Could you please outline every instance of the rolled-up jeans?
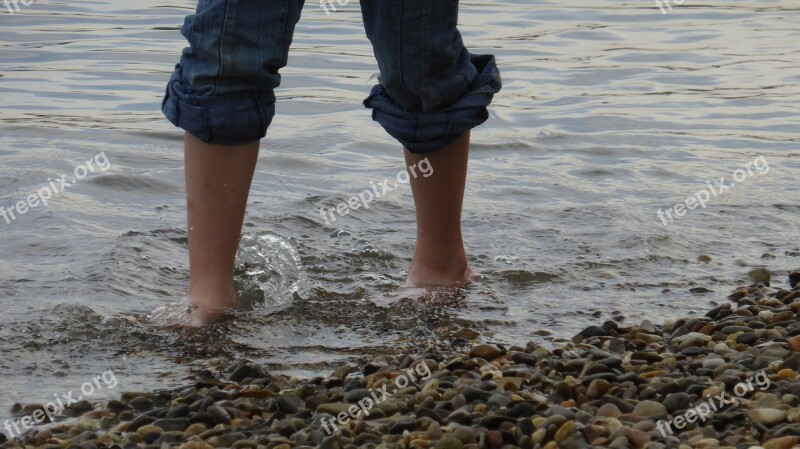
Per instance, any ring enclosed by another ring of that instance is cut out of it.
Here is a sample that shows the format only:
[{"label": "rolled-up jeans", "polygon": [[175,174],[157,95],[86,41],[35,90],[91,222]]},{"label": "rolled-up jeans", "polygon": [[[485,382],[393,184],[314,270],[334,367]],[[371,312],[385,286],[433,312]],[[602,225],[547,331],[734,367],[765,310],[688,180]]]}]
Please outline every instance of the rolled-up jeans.
[{"label": "rolled-up jeans", "polygon": [[[426,154],[455,142],[463,133],[485,122],[488,117],[487,107],[502,85],[495,59],[490,55],[472,55],[465,47],[457,27],[459,0],[362,0],[361,7],[367,36],[372,44],[380,72],[379,81],[363,104],[372,110],[373,117],[388,133],[413,153]],[[286,66],[295,27],[304,4],[304,0],[200,0],[195,14],[187,16],[181,32],[191,46],[185,48],[168,84],[162,106],[163,113],[172,123],[208,143],[235,145],[264,138],[275,113],[275,90],[282,80],[278,70]]]}]

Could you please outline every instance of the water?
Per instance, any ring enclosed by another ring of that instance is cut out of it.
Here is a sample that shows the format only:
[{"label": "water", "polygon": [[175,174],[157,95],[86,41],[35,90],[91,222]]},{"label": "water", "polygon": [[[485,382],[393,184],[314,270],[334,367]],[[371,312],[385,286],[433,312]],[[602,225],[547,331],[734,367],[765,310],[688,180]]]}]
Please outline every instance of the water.
[{"label": "water", "polygon": [[[119,384],[94,393],[95,400],[124,391],[177,386],[198,367],[218,369],[244,357],[280,371],[308,377],[367,354],[402,351],[429,344],[449,344],[453,330],[471,326],[488,341],[512,344],[532,340],[556,345],[582,328],[622,314],[625,324],[701,313],[744,280],[752,266],[767,266],[784,283],[783,271],[800,266],[798,185],[800,101],[800,10],[793,0],[739,0],[710,5],[689,0],[663,15],[651,1],[623,2],[612,0],[464,2],[461,19],[466,41],[475,52],[492,52],[498,56],[506,87],[493,106],[491,121],[474,133],[463,228],[472,266],[483,278],[441,307],[423,304],[382,310],[368,298],[395,290],[403,281],[413,248],[413,207],[408,186],[326,227],[319,212],[402,170],[401,152],[361,106],[377,72],[354,1],[327,17],[314,1],[307,4],[279,93],[278,113],[261,153],[247,218],[238,278],[247,307],[230,327],[187,332],[147,325],[136,318],[181,297],[187,280],[181,134],[162,118],[159,109],[163,87],[184,43],[177,30],[193,2],[99,0],[73,3],[36,0],[13,15],[0,11],[0,206],[8,207],[102,153],[110,164],[8,224],[0,218],[0,419],[8,418],[11,403],[45,402],[113,369]],[[656,214],[704,188],[707,180],[727,177],[761,155],[770,168],[766,175],[753,168],[734,188],[665,226]],[[692,294],[693,287],[706,287],[715,293]],[[712,256],[711,264],[696,261],[700,254]]]}]

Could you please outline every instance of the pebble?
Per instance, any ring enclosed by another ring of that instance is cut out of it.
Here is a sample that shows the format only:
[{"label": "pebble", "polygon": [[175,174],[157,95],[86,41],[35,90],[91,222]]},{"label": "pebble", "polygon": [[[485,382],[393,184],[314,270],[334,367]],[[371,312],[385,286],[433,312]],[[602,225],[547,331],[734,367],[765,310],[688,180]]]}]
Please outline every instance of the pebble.
[{"label": "pebble", "polygon": [[[103,405],[79,404],[83,416],[51,425],[45,432],[38,428],[10,441],[0,437],[0,449],[211,449],[370,448],[467,449],[585,449],[603,447],[646,449],[733,448],[792,449],[800,432],[800,321],[800,291],[780,290],[779,280],[769,277],[775,288],[766,288],[763,275],[760,283],[741,287],[706,314],[655,323],[626,324],[617,310],[608,314],[613,320],[589,325],[573,339],[554,340],[555,350],[532,343],[504,348],[495,344],[479,343],[464,352],[465,345],[434,347],[416,353],[368,356],[361,363],[338,366],[330,375],[304,381],[248,363],[227,367],[227,377],[204,372],[193,385],[157,393],[127,392]],[[757,385],[734,403],[711,412],[705,423],[697,419],[679,429],[672,423],[673,434],[662,437],[657,422],[684,416],[716,394],[734,399],[734,387],[762,370],[769,376],[769,386]],[[434,377],[396,390],[393,382],[417,361],[424,361]],[[386,384],[388,396],[356,419],[349,416],[350,409]],[[477,330],[455,326],[446,334],[465,341],[483,341]],[[27,409],[19,403],[11,413],[18,414]]]},{"label": "pebble", "polygon": [[190,441],[181,445],[179,449],[214,449],[214,447],[202,441]]},{"label": "pebble", "polygon": [[231,420],[229,413],[223,408],[215,405],[208,408],[207,412],[217,423],[226,424],[230,424]]},{"label": "pebble", "polygon": [[444,437],[438,441],[434,447],[437,449],[463,449],[464,443],[458,439],[453,437]]},{"label": "pebble", "polygon": [[464,426],[458,426],[453,433],[453,437],[457,439],[466,445],[475,444],[477,440],[475,435],[471,428]]},{"label": "pebble", "polygon": [[303,400],[296,395],[291,393],[287,393],[279,395],[276,399],[276,403],[279,409],[284,412],[291,414],[295,414],[305,405]]},{"label": "pebble", "polygon": [[786,412],[776,409],[755,409],[748,412],[749,417],[756,422],[765,426],[770,427],[774,426],[782,422],[786,419]]},{"label": "pebble", "polygon": [[666,407],[662,403],[648,400],[645,400],[636,405],[633,411],[633,415],[640,417],[654,418],[658,419],[666,417],[668,413]]},{"label": "pebble", "polygon": [[165,418],[154,421],[153,425],[162,429],[166,432],[175,431],[182,432],[188,428],[190,424],[188,418]]},{"label": "pebble", "polygon": [[481,358],[485,360],[490,361],[494,360],[502,355],[503,355],[503,351],[498,347],[494,345],[488,344],[481,344],[473,347],[470,353],[470,357],[474,357]]},{"label": "pebble", "polygon": [[704,360],[703,360],[702,364],[703,368],[714,369],[726,363],[724,359],[716,357],[711,357],[713,358],[708,358]]},{"label": "pebble", "polygon": [[193,436],[202,434],[208,430],[206,426],[200,423],[195,423],[189,425],[184,431],[185,435]]},{"label": "pebble", "polygon": [[443,437],[443,433],[441,427],[438,422],[432,422],[429,426],[426,432],[426,437],[430,440],[437,440]]},{"label": "pebble", "polygon": [[144,439],[145,436],[151,433],[154,433],[160,435],[165,431],[163,429],[157,426],[153,425],[146,425],[141,427],[136,431],[139,436]]},{"label": "pebble", "polygon": [[610,384],[607,380],[603,379],[596,379],[592,381],[587,389],[586,394],[587,398],[592,399],[596,399],[601,397],[610,389]]},{"label": "pebble", "polygon": [[668,394],[664,400],[663,404],[669,413],[674,413],[675,411],[687,409],[691,403],[691,399],[689,395],[683,392],[676,393]]},{"label": "pebble", "polygon": [[596,412],[596,416],[616,418],[622,415],[622,413],[616,405],[608,403],[601,406]]},{"label": "pebble", "polygon": [[794,447],[798,442],[798,438],[794,436],[787,436],[785,437],[772,439],[768,441],[763,444],[763,449],[790,449]]},{"label": "pebble", "polygon": [[788,342],[793,351],[798,352],[800,352],[800,335],[797,335],[792,337],[788,338]]},{"label": "pebble", "polygon": [[791,369],[795,371],[800,371],[800,353],[795,353],[786,359],[780,364],[779,369]]},{"label": "pebble", "polygon": [[489,448],[496,449],[500,449],[503,445],[503,438],[501,433],[497,431],[491,430],[486,433],[486,438]]},{"label": "pebble", "polygon": [[762,283],[766,285],[770,284],[771,277],[771,273],[768,269],[759,267],[754,269],[749,272],[749,275],[752,280],[757,283]]},{"label": "pebble", "polygon": [[347,413],[350,408],[353,404],[347,403],[329,403],[325,404],[322,404],[316,408],[316,413],[327,413],[331,415],[335,416],[343,412]]}]

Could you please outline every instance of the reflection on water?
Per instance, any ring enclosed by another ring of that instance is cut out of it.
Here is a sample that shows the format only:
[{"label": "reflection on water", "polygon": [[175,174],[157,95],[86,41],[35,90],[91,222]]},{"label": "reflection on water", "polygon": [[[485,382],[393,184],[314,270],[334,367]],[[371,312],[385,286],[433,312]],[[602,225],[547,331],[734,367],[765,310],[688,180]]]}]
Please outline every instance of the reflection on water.
[{"label": "reflection on water", "polygon": [[[478,333],[486,340],[511,344],[534,340],[556,342],[587,326],[613,317],[624,322],[655,321],[705,310],[760,264],[774,270],[782,283],[782,270],[800,266],[798,186],[798,107],[800,11],[794,1],[742,0],[711,6],[687,1],[664,16],[652,2],[579,1],[569,2],[508,0],[464,3],[461,18],[466,41],[474,50],[496,53],[506,81],[489,123],[475,132],[464,222],[470,260],[481,280],[442,302],[405,302],[390,308],[378,307],[369,299],[394,292],[404,279],[413,248],[413,205],[406,185],[366,210],[346,215],[331,228],[318,216],[321,206],[341,202],[402,168],[401,152],[360,105],[377,70],[354,1],[329,16],[309,1],[279,91],[278,112],[260,158],[236,274],[245,307],[230,326],[183,330],[149,325],[137,318],[182,296],[187,280],[181,137],[160,115],[160,94],[183,44],[177,29],[193,2],[124,4],[117,0],[68,3],[39,0],[14,15],[0,13],[0,206],[9,208],[39,187],[103,151],[113,165],[9,224],[0,219],[0,420],[13,402],[37,402],[80,385],[97,373],[113,368],[121,391],[178,385],[192,369],[221,367],[241,357],[300,375],[311,375],[367,353],[401,351],[419,346],[456,344]],[[770,173],[754,177],[665,227],[656,214],[759,156],[769,162]],[[691,293],[696,286],[714,290],[708,294]]]}]

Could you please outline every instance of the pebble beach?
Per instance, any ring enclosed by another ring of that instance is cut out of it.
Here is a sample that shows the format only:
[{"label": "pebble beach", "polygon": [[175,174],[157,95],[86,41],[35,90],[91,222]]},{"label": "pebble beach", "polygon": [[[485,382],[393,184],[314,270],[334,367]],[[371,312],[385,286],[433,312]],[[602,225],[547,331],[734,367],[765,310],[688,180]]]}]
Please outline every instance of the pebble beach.
[{"label": "pebble beach", "polygon": [[[211,449],[372,448],[467,449],[538,448],[551,449],[614,448],[737,448],[792,449],[800,446],[800,272],[791,272],[788,279],[771,280],[768,272],[755,270],[751,275],[758,282],[738,288],[705,315],[654,324],[646,320],[638,325],[622,325],[613,320],[587,327],[562,347],[548,348],[532,343],[508,347],[488,342],[470,328],[457,331],[449,343],[414,353],[369,356],[358,365],[343,364],[327,376],[302,379],[274,373],[244,360],[220,372],[200,371],[186,388],[148,392],[124,392],[116,399],[100,403],[81,401],[70,405],[55,422],[38,426],[11,440],[0,434],[2,449]],[[43,406],[39,404],[15,404],[12,410],[16,416],[30,415]]]}]

